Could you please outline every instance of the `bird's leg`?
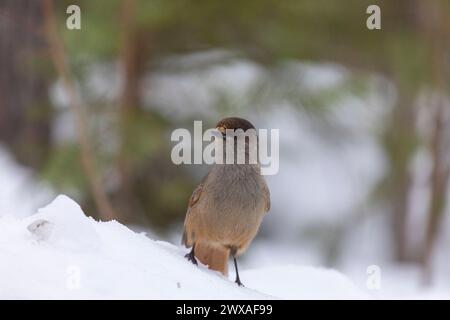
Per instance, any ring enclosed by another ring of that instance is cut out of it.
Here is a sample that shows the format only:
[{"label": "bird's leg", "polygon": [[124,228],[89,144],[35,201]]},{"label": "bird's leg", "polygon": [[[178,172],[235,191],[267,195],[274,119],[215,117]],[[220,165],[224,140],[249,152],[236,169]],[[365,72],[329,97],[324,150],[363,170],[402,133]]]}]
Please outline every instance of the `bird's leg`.
[{"label": "bird's leg", "polygon": [[195,243],[194,243],[191,250],[188,254],[185,255],[185,259],[186,258],[190,261],[195,265],[197,265],[198,264],[196,259],[195,256]]},{"label": "bird's leg", "polygon": [[241,281],[239,275],[237,263],[236,257],[234,256],[233,255],[235,269],[236,273],[236,278],[235,282],[239,285],[237,286],[244,286]]}]

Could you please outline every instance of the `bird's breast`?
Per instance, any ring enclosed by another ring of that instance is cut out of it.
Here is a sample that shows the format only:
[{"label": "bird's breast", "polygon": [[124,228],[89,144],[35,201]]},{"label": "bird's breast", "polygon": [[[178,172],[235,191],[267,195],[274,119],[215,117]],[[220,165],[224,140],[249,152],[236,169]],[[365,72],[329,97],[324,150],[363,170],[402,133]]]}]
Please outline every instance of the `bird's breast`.
[{"label": "bird's breast", "polygon": [[248,165],[223,165],[215,168],[211,173],[211,179],[208,190],[210,191],[209,197],[211,201],[211,211],[218,215],[241,215],[259,213],[264,206],[264,200],[262,190],[264,182],[256,169]]}]

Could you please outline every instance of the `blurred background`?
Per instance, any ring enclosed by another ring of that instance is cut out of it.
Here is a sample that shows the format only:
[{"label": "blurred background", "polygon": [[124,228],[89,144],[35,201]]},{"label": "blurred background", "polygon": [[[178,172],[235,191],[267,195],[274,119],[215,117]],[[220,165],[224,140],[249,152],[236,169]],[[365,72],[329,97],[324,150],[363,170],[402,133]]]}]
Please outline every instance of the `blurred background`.
[{"label": "blurred background", "polygon": [[[418,295],[450,295],[450,226],[449,214],[450,136],[450,2],[446,0],[348,1],[329,0],[279,1],[100,0],[92,1],[0,0],[0,215],[29,215],[53,199],[56,194],[65,193],[77,201],[87,214],[99,219],[115,219],[135,229],[148,232],[151,237],[179,243],[188,197],[209,168],[201,165],[174,165],[170,159],[170,133],[176,128],[193,129],[193,119],[212,127],[222,116],[245,116],[259,128],[280,128],[280,172],[267,178],[272,197],[272,207],[253,246],[242,259],[245,269],[274,264],[298,264],[337,268],[351,277],[360,286],[366,289],[367,267],[376,264],[382,272],[382,297]],[[381,8],[381,30],[368,30],[366,8],[373,3]],[[66,28],[67,7],[74,4],[81,8],[81,30]]]}]

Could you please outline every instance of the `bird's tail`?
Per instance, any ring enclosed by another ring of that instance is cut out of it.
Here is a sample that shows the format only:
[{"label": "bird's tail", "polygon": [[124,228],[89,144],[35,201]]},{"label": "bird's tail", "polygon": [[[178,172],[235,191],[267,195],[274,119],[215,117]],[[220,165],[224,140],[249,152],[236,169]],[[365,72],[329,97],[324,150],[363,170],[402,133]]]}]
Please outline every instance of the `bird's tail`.
[{"label": "bird's tail", "polygon": [[209,269],[215,270],[220,272],[227,277],[228,273],[228,266],[229,250],[223,247],[209,245],[204,243],[196,243],[195,248],[195,255],[203,264],[208,266]]}]

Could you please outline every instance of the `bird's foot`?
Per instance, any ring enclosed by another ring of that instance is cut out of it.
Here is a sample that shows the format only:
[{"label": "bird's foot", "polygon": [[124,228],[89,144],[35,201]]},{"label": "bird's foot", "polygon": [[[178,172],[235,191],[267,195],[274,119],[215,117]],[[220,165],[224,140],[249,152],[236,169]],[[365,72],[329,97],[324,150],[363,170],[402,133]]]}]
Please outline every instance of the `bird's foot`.
[{"label": "bird's foot", "polygon": [[238,277],[235,281],[236,284],[240,287],[245,287],[242,283]]},{"label": "bird's foot", "polygon": [[193,251],[191,251],[191,252],[185,255],[185,259],[186,258],[195,265],[198,265],[197,261],[195,257],[195,255]]}]

